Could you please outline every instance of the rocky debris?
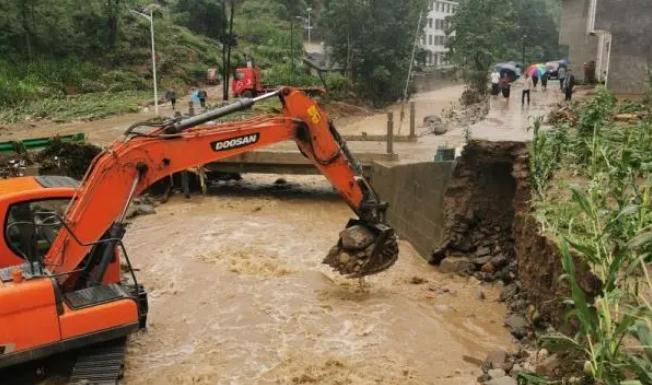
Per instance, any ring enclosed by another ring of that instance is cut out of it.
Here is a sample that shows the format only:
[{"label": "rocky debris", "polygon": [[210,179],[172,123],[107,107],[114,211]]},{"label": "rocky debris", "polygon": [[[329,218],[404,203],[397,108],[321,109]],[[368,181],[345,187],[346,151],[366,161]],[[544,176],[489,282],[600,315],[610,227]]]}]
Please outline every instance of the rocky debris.
[{"label": "rocky debris", "polygon": [[129,207],[127,211],[127,218],[130,219],[139,216],[155,214],[156,212],[155,207],[157,203],[150,197],[146,195],[140,197],[133,200]]},{"label": "rocky debris", "polygon": [[443,273],[454,273],[462,275],[466,275],[470,273],[474,269],[474,265],[472,261],[468,258],[462,257],[449,257],[440,262],[439,270]]},{"label": "rocky debris", "polygon": [[490,369],[487,374],[488,374],[490,378],[494,379],[495,378],[501,378],[506,376],[506,371],[501,368],[497,368],[499,369]]},{"label": "rocky debris", "polygon": [[513,315],[508,316],[505,321],[505,325],[510,329],[511,334],[515,337],[520,340],[528,336],[529,332],[530,326],[527,320],[522,316],[515,314],[511,314]]},{"label": "rocky debris", "polygon": [[40,152],[36,154],[35,161],[40,165],[39,169],[39,173],[43,175],[62,175],[81,180],[84,176],[93,159],[101,152],[101,148],[88,143],[65,142],[55,139],[51,144]]},{"label": "rocky debris", "polygon": [[362,226],[353,226],[345,230],[340,233],[340,237],[342,245],[345,249],[352,250],[360,250],[364,249],[370,245],[374,240],[374,236],[371,231],[366,228]]},{"label": "rocky debris", "polygon": [[[573,375],[582,371],[581,360],[576,357],[562,357],[557,354],[551,354],[545,349],[538,349],[532,346],[521,345],[520,350],[513,354],[509,354],[499,351],[491,352],[485,361],[482,365],[483,375],[478,378],[478,381],[487,385],[492,384],[516,384],[520,374],[527,374],[539,376],[550,379],[559,379],[562,380],[554,383],[567,384],[576,384],[582,381]],[[516,382],[510,382],[509,378]],[[589,381],[583,383],[593,383]]]},{"label": "rocky debris", "polygon": [[18,154],[14,153],[12,154],[6,154],[0,155],[0,178],[18,177],[28,175],[28,168],[33,165],[31,158],[26,154]]},{"label": "rocky debris", "polygon": [[507,376],[503,376],[503,377],[491,379],[484,384],[488,385],[517,385],[517,380],[511,377]]},{"label": "rocky debris", "polygon": [[448,128],[446,124],[442,118],[436,115],[429,115],[424,118],[423,125],[428,128],[428,132],[434,133],[436,135],[442,135],[448,132]]},{"label": "rocky debris", "polygon": [[515,213],[527,207],[529,195],[528,154],[527,146],[523,143],[509,142],[470,141],[457,164],[444,198],[445,216],[445,233],[444,240],[432,255],[431,262],[438,264],[452,256],[462,256],[468,258],[473,264],[473,268],[467,273],[484,282],[502,281],[507,285],[511,284],[516,278],[517,263],[512,229]]},{"label": "rocky debris", "polygon": [[537,374],[549,377],[552,377],[558,375],[557,370],[561,364],[559,357],[555,354],[554,354],[544,358],[538,358],[538,361],[535,367],[535,370]]},{"label": "rocky debris", "polygon": [[547,123],[552,125],[568,123],[568,124],[573,126],[577,124],[579,120],[579,116],[572,110],[570,106],[566,105],[558,104],[556,108],[551,110],[547,118]]},{"label": "rocky debris", "polygon": [[499,349],[490,352],[485,361],[487,369],[504,369],[506,366],[506,360],[509,354],[503,350]]},{"label": "rocky debris", "polygon": [[[359,225],[348,227],[340,233],[340,239],[337,245],[333,247],[323,261],[324,264],[328,265],[341,274],[353,278],[358,278],[384,271],[395,263],[398,257],[398,238],[394,235],[389,236],[382,245],[377,246],[376,241],[376,236],[366,227]],[[375,247],[379,247],[378,251]]]}]

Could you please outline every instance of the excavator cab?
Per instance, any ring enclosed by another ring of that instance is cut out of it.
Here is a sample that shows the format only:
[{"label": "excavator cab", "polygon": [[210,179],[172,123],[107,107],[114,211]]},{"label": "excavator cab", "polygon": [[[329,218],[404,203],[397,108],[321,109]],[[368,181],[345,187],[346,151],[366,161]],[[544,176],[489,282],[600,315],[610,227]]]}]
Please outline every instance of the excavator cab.
[{"label": "excavator cab", "polygon": [[62,216],[74,194],[79,182],[71,178],[51,176],[40,176],[38,177],[25,177],[0,180],[0,219],[3,226],[2,233],[0,237],[0,268],[19,265],[29,261],[42,261],[52,243],[60,230],[61,225],[54,219],[56,215]]}]

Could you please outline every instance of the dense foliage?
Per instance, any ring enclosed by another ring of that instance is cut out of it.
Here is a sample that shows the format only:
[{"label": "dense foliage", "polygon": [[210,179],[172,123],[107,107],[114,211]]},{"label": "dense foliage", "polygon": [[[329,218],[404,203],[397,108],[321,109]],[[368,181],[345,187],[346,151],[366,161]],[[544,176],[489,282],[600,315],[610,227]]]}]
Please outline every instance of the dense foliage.
[{"label": "dense foliage", "polygon": [[449,42],[450,59],[464,70],[464,75],[474,90],[485,93],[488,71],[493,63],[505,61],[522,61],[524,47],[526,64],[561,59],[562,52],[558,43],[559,33],[555,18],[559,18],[559,6],[553,7],[550,0],[463,0],[458,8],[457,13],[451,17],[451,31],[455,31],[456,37]]},{"label": "dense foliage", "polygon": [[[536,130],[531,152],[533,183],[540,195],[536,200],[537,216],[544,230],[560,241],[563,257],[562,263],[569,288],[570,319],[577,327],[577,334],[567,336],[556,334],[545,336],[544,341],[551,347],[573,353],[584,362],[584,371],[589,383],[606,384],[652,385],[652,282],[649,273],[652,254],[652,118],[649,105],[631,102],[617,103],[614,97],[603,87],[590,102],[573,108],[579,116],[575,123],[563,123],[550,130]],[[599,295],[593,300],[584,294],[576,276],[575,261],[570,255],[575,255],[595,273],[602,283]],[[622,112],[642,117],[630,122],[617,122],[613,116]]]},{"label": "dense foliage", "polygon": [[327,44],[332,47],[334,57],[346,70],[348,76],[355,86],[359,94],[379,104],[395,101],[403,96],[412,49],[414,43],[419,13],[425,9],[426,1],[416,0],[401,1],[389,0],[326,0],[320,21]]}]

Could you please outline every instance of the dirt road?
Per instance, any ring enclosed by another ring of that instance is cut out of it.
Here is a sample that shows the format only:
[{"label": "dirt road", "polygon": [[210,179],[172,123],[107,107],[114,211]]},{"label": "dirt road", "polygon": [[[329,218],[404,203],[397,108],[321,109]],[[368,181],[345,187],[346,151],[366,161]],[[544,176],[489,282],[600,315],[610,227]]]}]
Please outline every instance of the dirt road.
[{"label": "dirt road", "polygon": [[[406,243],[401,243],[401,259],[390,271],[367,280],[367,286],[363,291],[356,281],[344,280],[319,263],[350,216],[350,211],[320,177],[292,178],[301,184],[274,186],[274,176],[247,176],[245,181],[216,189],[210,197],[194,197],[190,202],[179,198],[159,207],[156,215],[137,218],[128,232],[127,245],[150,295],[149,330],[131,337],[124,384],[357,384],[472,384],[480,372],[475,360],[482,360],[490,349],[511,347],[509,334],[502,326],[505,309],[494,301],[498,290],[481,286],[478,282],[439,274]],[[487,300],[479,299],[482,290]]]}]

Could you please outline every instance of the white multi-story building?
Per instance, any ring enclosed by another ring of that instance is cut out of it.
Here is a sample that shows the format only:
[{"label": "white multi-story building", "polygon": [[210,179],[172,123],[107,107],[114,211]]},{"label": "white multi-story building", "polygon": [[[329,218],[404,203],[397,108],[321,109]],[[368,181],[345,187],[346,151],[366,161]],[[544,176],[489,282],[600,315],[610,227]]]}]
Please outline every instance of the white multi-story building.
[{"label": "white multi-story building", "polygon": [[450,25],[448,18],[456,12],[458,6],[458,2],[449,0],[431,0],[425,22],[421,44],[422,48],[426,50],[426,65],[431,66],[447,66],[446,55],[448,51],[446,47],[447,40],[452,36],[456,36],[453,31],[450,35],[446,35]]}]

